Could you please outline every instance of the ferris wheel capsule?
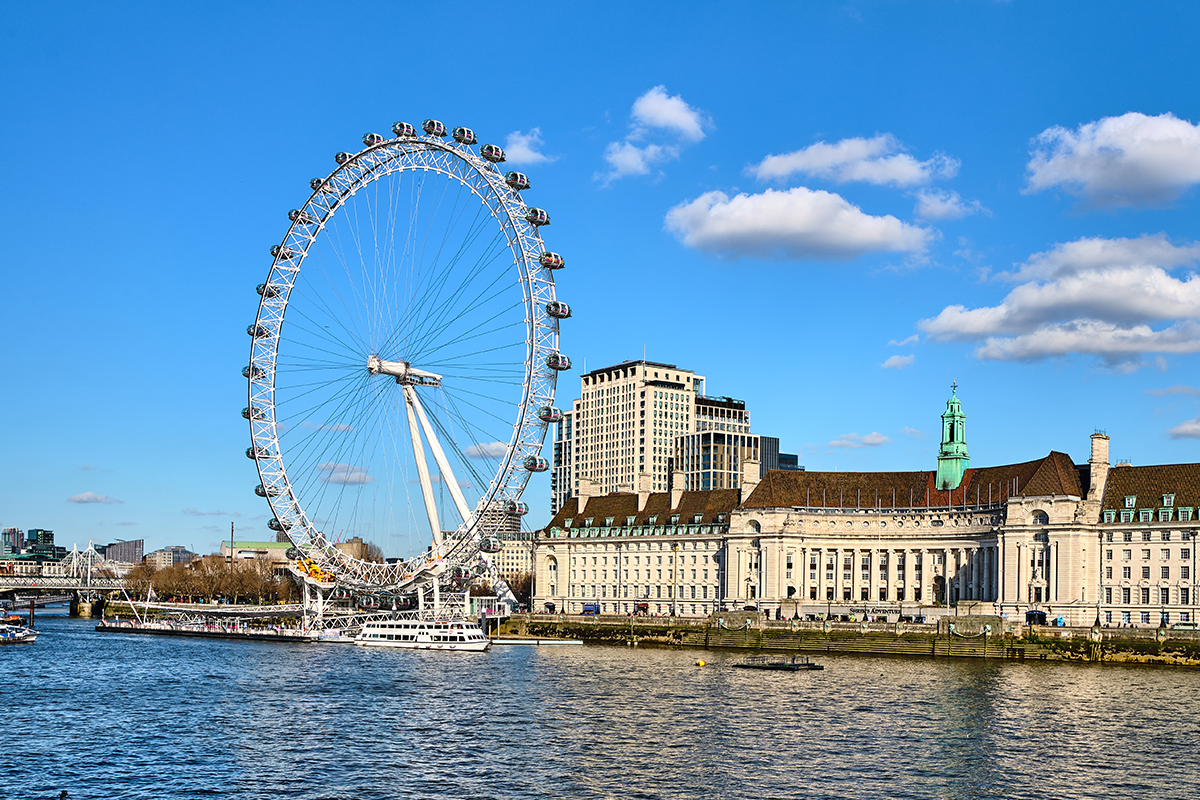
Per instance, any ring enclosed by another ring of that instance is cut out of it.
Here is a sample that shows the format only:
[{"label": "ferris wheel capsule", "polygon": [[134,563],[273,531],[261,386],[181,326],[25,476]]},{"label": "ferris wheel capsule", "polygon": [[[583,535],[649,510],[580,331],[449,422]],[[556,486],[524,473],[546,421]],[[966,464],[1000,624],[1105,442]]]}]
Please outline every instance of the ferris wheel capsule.
[{"label": "ferris wheel capsule", "polygon": [[571,369],[571,360],[565,355],[557,352],[553,352],[546,356],[545,364],[552,369],[560,371]]},{"label": "ferris wheel capsule", "polygon": [[550,218],[547,212],[540,208],[532,207],[527,210],[524,218],[528,222],[533,225],[538,227],[545,226],[550,224]]},{"label": "ferris wheel capsule", "polygon": [[264,338],[270,336],[270,330],[259,324],[252,324],[247,327],[247,333],[254,338]]},{"label": "ferris wheel capsule", "polygon": [[254,492],[257,496],[266,498],[267,497],[274,497],[280,495],[280,490],[273,487],[266,487],[262,484],[258,484],[255,488]]},{"label": "ferris wheel capsule", "polygon": [[400,121],[393,123],[392,130],[395,136],[402,138],[414,137],[416,134],[415,128],[410,123]]},{"label": "ferris wheel capsule", "polygon": [[477,141],[475,134],[471,129],[464,127],[456,127],[453,131],[452,136],[457,143],[467,145],[474,145]]},{"label": "ferris wheel capsule", "polygon": [[484,159],[494,163],[500,163],[506,160],[504,150],[499,146],[492,144],[485,144],[481,149],[481,154]]},{"label": "ferris wheel capsule", "polygon": [[273,517],[268,521],[267,526],[270,529],[279,532],[283,532],[285,528],[282,523],[280,523],[278,519]]},{"label": "ferris wheel capsule", "polygon": [[261,283],[256,286],[256,292],[261,296],[269,298],[277,297],[279,293],[278,287],[268,283]]},{"label": "ferris wheel capsule", "polygon": [[268,453],[267,447],[259,446],[252,446],[247,448],[245,452],[247,458],[254,460],[267,457]]},{"label": "ferris wheel capsule", "polygon": [[561,421],[563,414],[561,410],[553,406],[547,405],[539,408],[537,415],[540,420],[547,423],[555,423]]},{"label": "ferris wheel capsule", "polygon": [[447,572],[447,575],[451,580],[460,581],[458,582],[470,580],[473,576],[471,570],[464,566],[458,565],[450,568]]},{"label": "ferris wheel capsule", "polygon": [[503,548],[503,543],[498,537],[490,536],[482,539],[479,546],[481,552],[492,554],[500,552]]},{"label": "ferris wheel capsule", "polygon": [[520,517],[526,515],[529,510],[529,505],[521,501],[510,500],[505,503],[504,510],[507,515]]},{"label": "ferris wheel capsule", "polygon": [[565,319],[571,317],[571,310],[569,305],[565,303],[557,301],[550,301],[544,305],[549,316],[558,319]]},{"label": "ferris wheel capsule", "polygon": [[442,122],[434,119],[428,119],[423,122],[422,128],[429,136],[444,137],[448,134]]},{"label": "ferris wheel capsule", "polygon": [[339,165],[343,165],[354,158],[354,153],[339,152],[335,154],[335,162]]},{"label": "ferris wheel capsule", "polygon": [[242,373],[243,377],[249,379],[258,379],[264,376],[264,371],[256,365],[248,365],[242,368]]},{"label": "ferris wheel capsule", "polygon": [[565,261],[561,255],[557,253],[548,251],[541,254],[538,262],[544,267],[551,269],[562,269],[565,265]]},{"label": "ferris wheel capsule", "polygon": [[269,251],[272,256],[280,260],[285,261],[293,260],[300,252],[287,246],[277,244],[272,246]]},{"label": "ferris wheel capsule", "polygon": [[365,146],[371,147],[380,144],[385,141],[384,137],[378,133],[368,132],[363,135],[362,140]]},{"label": "ferris wheel capsule", "polygon": [[527,176],[521,172],[511,171],[505,174],[505,182],[511,188],[516,191],[523,191],[530,188],[530,182]]},{"label": "ferris wheel capsule", "polygon": [[306,212],[301,210],[293,209],[288,212],[288,217],[290,221],[305,224],[315,224],[316,219]]},{"label": "ferris wheel capsule", "polygon": [[325,178],[312,178],[309,183],[311,189],[315,192],[330,193],[334,191],[333,187],[329,185]]},{"label": "ferris wheel capsule", "polygon": [[253,406],[243,407],[242,414],[243,418],[248,420],[252,419],[259,420],[264,418],[265,412],[261,409]]},{"label": "ferris wheel capsule", "polygon": [[545,457],[531,455],[524,458],[521,465],[529,472],[545,472],[549,467],[549,462]]}]

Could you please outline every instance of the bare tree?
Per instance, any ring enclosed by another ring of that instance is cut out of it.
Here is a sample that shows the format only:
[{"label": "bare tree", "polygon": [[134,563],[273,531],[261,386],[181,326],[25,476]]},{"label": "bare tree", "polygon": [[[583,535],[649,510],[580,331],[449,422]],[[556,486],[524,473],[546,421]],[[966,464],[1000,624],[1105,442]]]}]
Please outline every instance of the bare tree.
[{"label": "bare tree", "polygon": [[381,564],[384,563],[384,554],[382,548],[374,542],[367,542],[365,546],[365,560],[367,561]]}]

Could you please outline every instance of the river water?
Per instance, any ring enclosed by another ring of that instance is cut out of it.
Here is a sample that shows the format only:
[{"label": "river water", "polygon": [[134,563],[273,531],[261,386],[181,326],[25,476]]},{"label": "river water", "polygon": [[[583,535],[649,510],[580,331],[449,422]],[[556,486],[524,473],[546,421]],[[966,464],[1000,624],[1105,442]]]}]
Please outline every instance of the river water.
[{"label": "river water", "polygon": [[729,668],[741,654],[602,646],[541,648],[508,645],[484,654],[390,651],[341,645],[295,645],[95,633],[92,622],[42,615],[36,644],[0,648],[0,700],[6,751],[0,762],[0,798],[50,800],[66,789],[70,800],[140,798],[310,798],[315,799],[454,798],[1194,798],[1200,796],[1196,754],[1200,747],[1200,672],[1171,668],[822,656],[823,672],[775,673]]}]

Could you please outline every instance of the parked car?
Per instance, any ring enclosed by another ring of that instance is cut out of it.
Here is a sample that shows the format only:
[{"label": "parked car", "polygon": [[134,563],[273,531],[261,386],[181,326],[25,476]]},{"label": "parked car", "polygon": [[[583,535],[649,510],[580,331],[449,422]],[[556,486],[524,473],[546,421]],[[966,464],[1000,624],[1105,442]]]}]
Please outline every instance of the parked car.
[{"label": "parked car", "polygon": [[1198,623],[1194,622],[1177,622],[1171,626],[1172,629],[1183,630],[1198,630]]}]

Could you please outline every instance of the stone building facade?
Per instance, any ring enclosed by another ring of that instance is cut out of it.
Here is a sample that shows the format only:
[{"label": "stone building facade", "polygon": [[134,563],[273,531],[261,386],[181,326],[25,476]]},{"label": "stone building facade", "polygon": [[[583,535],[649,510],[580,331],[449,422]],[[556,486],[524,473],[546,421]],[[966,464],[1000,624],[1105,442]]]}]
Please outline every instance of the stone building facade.
[{"label": "stone building facade", "polygon": [[964,414],[955,392],[947,403],[937,469],[911,472],[835,473],[772,471],[760,479],[758,462],[746,460],[739,489],[685,492],[678,474],[671,492],[654,492],[650,476],[643,476],[640,491],[599,494],[588,485],[557,513],[535,540],[536,605],[552,602],[560,611],[579,612],[584,603],[598,603],[602,613],[660,613],[704,615],[719,609],[752,607],[780,617],[931,618],[956,613],[999,614],[1021,620],[1031,610],[1051,624],[1152,626],[1197,622],[1196,536],[1200,529],[1200,464],[1139,467],[1109,464],[1109,437],[1094,433],[1088,463],[1078,465],[1061,451],[1019,464],[972,468],[967,457]]}]

